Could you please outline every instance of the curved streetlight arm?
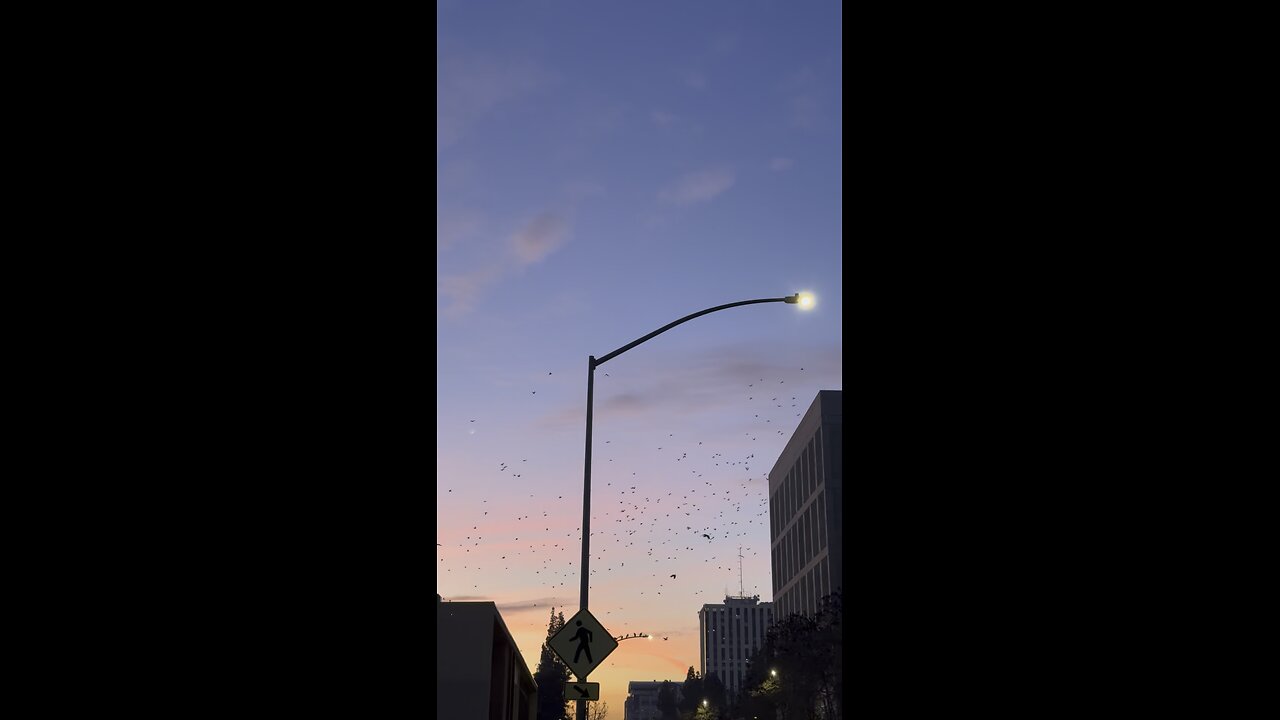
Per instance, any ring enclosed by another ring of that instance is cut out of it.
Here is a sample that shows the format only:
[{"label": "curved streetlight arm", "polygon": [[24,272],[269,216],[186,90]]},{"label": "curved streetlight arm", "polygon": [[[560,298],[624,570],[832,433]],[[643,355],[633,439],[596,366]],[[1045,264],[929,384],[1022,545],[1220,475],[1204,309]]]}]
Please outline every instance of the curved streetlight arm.
[{"label": "curved streetlight arm", "polygon": [[799,300],[799,293],[795,295],[779,298],[758,299],[731,303],[710,308],[688,315],[658,329],[598,359],[593,358],[591,364],[593,368],[626,351],[674,327],[697,317],[714,312],[737,306],[770,302],[783,302],[795,305]]},{"label": "curved streetlight arm", "polygon": [[585,449],[581,568],[580,589],[580,609],[586,610],[588,606],[589,584],[590,486],[592,438],[594,369],[614,357],[678,325],[703,315],[737,306],[773,302],[796,304],[800,302],[800,292],[790,296],[742,301],[716,306],[685,316],[617,349],[598,359],[594,356],[589,356],[588,361],[587,403]]},{"label": "curved streetlight arm", "polygon": [[[585,448],[582,535],[582,546],[580,570],[580,610],[587,610],[589,589],[589,560],[591,477],[594,371],[596,367],[618,355],[682,323],[703,315],[737,306],[771,302],[800,303],[800,292],[790,296],[742,301],[713,307],[688,315],[658,329],[598,359],[593,356],[588,357],[588,369]],[[586,701],[579,700],[577,704],[577,720],[586,720]]]}]

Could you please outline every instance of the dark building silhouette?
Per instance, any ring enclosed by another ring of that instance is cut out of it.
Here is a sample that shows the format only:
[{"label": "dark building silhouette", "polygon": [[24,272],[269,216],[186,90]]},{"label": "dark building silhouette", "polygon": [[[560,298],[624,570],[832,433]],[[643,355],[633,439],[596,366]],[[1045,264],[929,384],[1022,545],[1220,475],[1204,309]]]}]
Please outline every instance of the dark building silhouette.
[{"label": "dark building silhouette", "polygon": [[771,556],[774,605],[778,619],[793,613],[813,616],[822,597],[842,587],[842,391],[822,390],[818,394],[785,447],[769,475]]},{"label": "dark building silhouette", "polygon": [[[658,697],[663,681],[630,681],[628,685],[628,695],[624,703],[624,709],[623,720],[661,720],[662,715],[658,707]],[[674,690],[674,695],[677,703],[683,698],[682,689],[684,678],[677,680],[670,681]]]},{"label": "dark building silhouette", "polygon": [[720,679],[730,697],[740,692],[748,661],[752,653],[763,644],[765,634],[773,620],[774,603],[760,603],[758,596],[746,597],[726,596],[724,604],[705,604],[699,612],[701,664],[699,673],[704,676],[713,673]]},{"label": "dark building silhouette", "polygon": [[537,689],[533,678],[506,626],[493,602],[443,602],[437,597],[437,710],[435,718],[466,718],[480,720],[536,720]]}]

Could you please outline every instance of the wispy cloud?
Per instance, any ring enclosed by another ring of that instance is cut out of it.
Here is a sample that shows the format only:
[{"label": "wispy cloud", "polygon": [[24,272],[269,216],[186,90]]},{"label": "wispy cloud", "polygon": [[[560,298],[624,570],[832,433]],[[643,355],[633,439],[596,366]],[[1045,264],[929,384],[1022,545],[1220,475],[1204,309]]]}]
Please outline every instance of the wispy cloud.
[{"label": "wispy cloud", "polygon": [[737,33],[733,31],[719,31],[712,37],[710,47],[710,54],[718,56],[726,56],[732,53],[739,44],[739,37]]},{"label": "wispy cloud", "polygon": [[525,600],[521,600],[497,604],[497,609],[505,614],[532,612],[549,613],[551,607],[569,607],[575,600],[565,597],[542,597]]},{"label": "wispy cloud", "polygon": [[563,244],[567,237],[568,228],[564,219],[552,213],[542,213],[533,219],[511,238],[511,246],[516,258],[524,265],[532,264],[540,261]]},{"label": "wispy cloud", "polygon": [[589,198],[606,195],[606,191],[605,187],[602,183],[590,180],[579,180],[570,182],[565,185],[564,192],[565,197],[571,204],[575,205]]},{"label": "wispy cloud", "polygon": [[482,291],[503,275],[503,268],[498,265],[489,265],[464,273],[439,277],[437,283],[438,294],[443,295],[449,303],[444,309],[445,316],[456,318],[473,310]]},{"label": "wispy cloud", "polygon": [[790,99],[791,121],[794,126],[807,130],[815,128],[820,122],[822,114],[820,101],[813,94],[801,94]]},{"label": "wispy cloud", "polygon": [[782,90],[787,96],[787,106],[791,126],[806,130],[813,130],[825,123],[826,117],[825,108],[834,84],[822,77],[811,67],[806,66],[789,76],[782,84]]},{"label": "wispy cloud", "polygon": [[468,211],[442,211],[438,209],[436,221],[437,254],[444,252],[452,248],[478,236],[482,228],[484,219],[479,213]]},{"label": "wispy cloud", "polygon": [[688,174],[676,180],[660,191],[658,197],[662,202],[678,205],[686,205],[711,200],[731,187],[735,181],[735,173],[726,169],[713,169]]},{"label": "wispy cloud", "polygon": [[675,122],[676,118],[674,114],[661,110],[656,110],[656,109],[650,112],[650,117],[653,122],[660,127],[669,127]]},{"label": "wispy cloud", "polygon": [[542,597],[504,602],[498,602],[490,596],[464,596],[443,597],[446,602],[495,602],[496,607],[504,616],[535,611],[549,613],[551,607],[569,607],[575,600],[563,597]]},{"label": "wispy cloud", "polygon": [[[758,384],[763,377],[771,384],[780,379],[801,380],[799,367],[803,367],[807,377],[826,378],[828,389],[839,389],[842,370],[842,345],[818,348],[797,349],[787,357],[780,356],[776,351],[745,343],[725,345],[702,352],[672,359],[670,364],[654,368],[650,374],[628,377],[626,389],[619,391],[597,371],[594,413],[603,422],[633,420],[648,416],[669,417],[713,412],[738,401],[749,384]],[[582,429],[583,405],[575,403],[551,411],[537,421],[537,427],[548,430]]]},{"label": "wispy cloud", "polygon": [[503,57],[466,50],[445,39],[439,39],[437,54],[436,108],[437,152],[452,145],[460,139],[469,125],[498,106],[527,95],[548,85],[553,79],[553,75],[537,63],[527,58]]},{"label": "wispy cloud", "polygon": [[696,90],[704,90],[708,81],[707,77],[703,72],[695,70],[687,70],[682,72],[680,76],[683,83],[686,87]]},{"label": "wispy cloud", "polygon": [[[440,312],[447,318],[456,319],[474,310],[484,290],[505,277],[515,274],[534,264],[544,260],[567,242],[571,234],[570,222],[563,214],[545,210],[528,220],[508,238],[502,251],[483,261],[481,265],[465,272],[441,273],[437,278],[437,292],[447,302]],[[443,227],[437,226],[437,248],[439,253],[470,233],[475,235],[480,219],[474,216],[462,216],[453,219]]]}]

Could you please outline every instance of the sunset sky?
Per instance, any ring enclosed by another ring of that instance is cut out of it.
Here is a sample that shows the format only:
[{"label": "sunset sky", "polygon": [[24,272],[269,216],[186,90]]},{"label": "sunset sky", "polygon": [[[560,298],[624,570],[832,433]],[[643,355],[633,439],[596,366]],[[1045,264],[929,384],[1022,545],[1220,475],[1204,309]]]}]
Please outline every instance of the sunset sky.
[{"label": "sunset sky", "polygon": [[841,14],[839,2],[437,2],[437,489],[436,586],[446,601],[493,600],[533,672],[552,605],[571,616],[578,608],[587,356],[605,354],[684,315],[716,305],[807,291],[817,296],[812,311],[779,302],[735,308],[695,319],[609,361],[596,372],[592,510],[591,610],[613,635],[647,631],[655,640],[626,640],[592,675],[614,720],[621,720],[628,680],[683,679],[688,666],[698,667],[697,610],[738,592],[740,545],[744,592],[771,601],[766,475],[819,389],[842,389]]}]

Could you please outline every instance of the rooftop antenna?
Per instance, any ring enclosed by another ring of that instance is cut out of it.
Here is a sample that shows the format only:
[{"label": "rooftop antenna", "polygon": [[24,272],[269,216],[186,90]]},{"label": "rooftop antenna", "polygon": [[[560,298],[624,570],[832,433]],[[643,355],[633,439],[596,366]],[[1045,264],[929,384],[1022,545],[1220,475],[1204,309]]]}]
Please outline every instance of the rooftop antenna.
[{"label": "rooftop antenna", "polygon": [[740,567],[740,590],[739,597],[745,597],[743,586],[742,573],[742,547],[740,546],[738,555]]}]

